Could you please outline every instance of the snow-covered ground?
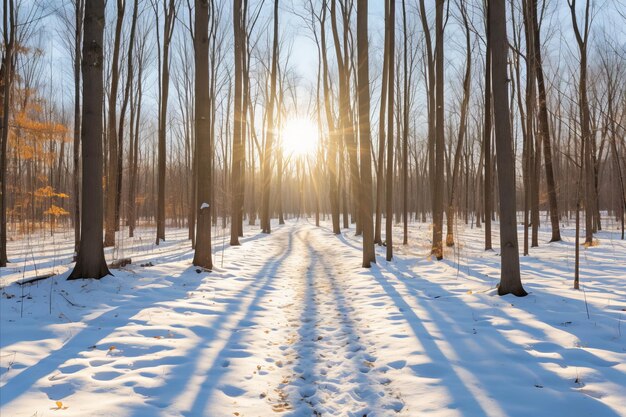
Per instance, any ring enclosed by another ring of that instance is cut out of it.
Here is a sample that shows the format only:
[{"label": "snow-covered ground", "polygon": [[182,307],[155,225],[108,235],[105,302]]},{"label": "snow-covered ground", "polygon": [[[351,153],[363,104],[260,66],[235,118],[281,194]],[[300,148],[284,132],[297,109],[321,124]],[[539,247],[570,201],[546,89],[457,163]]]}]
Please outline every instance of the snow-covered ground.
[{"label": "snow-covered ground", "polygon": [[[499,297],[494,293],[499,274],[498,237],[494,232],[494,251],[483,251],[482,230],[459,225],[457,246],[447,249],[444,262],[429,259],[429,225],[412,223],[408,247],[396,246],[396,259],[388,264],[380,247],[377,266],[361,269],[361,243],[351,230],[335,237],[326,224],[318,229],[307,220],[291,221],[264,236],[255,228],[247,229],[241,247],[224,247],[220,229],[214,241],[216,269],[210,274],[191,266],[192,254],[185,230],[168,230],[165,243],[155,247],[152,230],[143,230],[133,239],[119,237],[119,249],[107,252],[108,259],[132,257],[132,264],[99,281],[66,281],[72,254],[72,233],[10,241],[9,256],[15,263],[0,272],[0,416],[270,416],[547,416],[626,416],[626,313],[626,243],[615,233],[599,232],[599,245],[581,251],[581,280],[584,291],[572,290],[574,249],[571,229],[565,231],[565,242],[547,244],[548,232],[542,229],[540,246],[521,259],[523,281],[530,294],[526,298]],[[58,276],[22,287],[15,282],[53,270]]]}]

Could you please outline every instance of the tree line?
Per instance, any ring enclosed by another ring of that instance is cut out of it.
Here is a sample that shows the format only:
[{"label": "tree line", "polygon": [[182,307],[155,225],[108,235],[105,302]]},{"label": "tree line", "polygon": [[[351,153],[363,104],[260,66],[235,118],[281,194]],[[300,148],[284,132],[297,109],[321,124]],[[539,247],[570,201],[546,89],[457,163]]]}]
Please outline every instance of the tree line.
[{"label": "tree line", "polygon": [[[211,227],[230,227],[230,245],[239,245],[246,221],[271,234],[271,218],[293,216],[329,217],[335,235],[351,225],[363,239],[363,267],[376,261],[374,245],[386,245],[386,260],[393,260],[393,222],[403,224],[402,243],[409,244],[409,220],[432,223],[431,256],[443,260],[446,246],[455,246],[455,221],[483,229],[485,249],[492,249],[492,221],[499,219],[503,279],[498,292],[523,295],[518,258],[538,246],[542,210],[554,241],[561,240],[561,226],[571,218],[576,225],[576,260],[579,256],[579,239],[592,246],[606,211],[619,222],[624,239],[626,143],[625,35],[602,26],[625,21],[619,2],[603,14],[599,2],[568,0],[566,4],[535,0],[434,0],[382,0],[378,6],[385,22],[376,22],[364,0],[303,0],[294,5],[279,1],[119,0],[112,2],[76,0],[49,5],[16,0],[3,1],[3,38],[0,80],[2,155],[0,159],[0,266],[8,262],[6,243],[9,228],[16,235],[62,224],[74,227],[77,264],[71,278],[100,278],[108,273],[102,248],[115,245],[124,227],[132,237],[138,223],[156,226],[155,244],[166,239],[166,224],[187,228],[195,253],[193,264],[211,270]],[[289,155],[281,145],[283,124],[293,115],[305,115],[317,124],[319,141],[315,155]],[[303,79],[293,58],[293,28],[308,35],[317,63],[313,79]],[[71,94],[56,83],[52,50],[62,49],[71,79]],[[42,21],[54,28],[56,44],[46,46]],[[517,224],[523,223],[523,248],[518,248]],[[553,29],[550,19],[568,22]]]}]

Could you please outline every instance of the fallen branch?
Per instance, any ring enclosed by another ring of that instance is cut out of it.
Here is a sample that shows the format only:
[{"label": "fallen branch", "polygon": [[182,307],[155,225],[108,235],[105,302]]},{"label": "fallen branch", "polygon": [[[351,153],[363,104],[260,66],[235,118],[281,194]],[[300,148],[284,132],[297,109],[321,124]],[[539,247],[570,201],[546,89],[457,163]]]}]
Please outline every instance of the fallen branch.
[{"label": "fallen branch", "polygon": [[22,280],[16,282],[20,285],[23,285],[32,284],[36,282],[50,278],[55,276],[58,274],[53,273],[49,273],[47,274],[39,275],[31,278]]}]

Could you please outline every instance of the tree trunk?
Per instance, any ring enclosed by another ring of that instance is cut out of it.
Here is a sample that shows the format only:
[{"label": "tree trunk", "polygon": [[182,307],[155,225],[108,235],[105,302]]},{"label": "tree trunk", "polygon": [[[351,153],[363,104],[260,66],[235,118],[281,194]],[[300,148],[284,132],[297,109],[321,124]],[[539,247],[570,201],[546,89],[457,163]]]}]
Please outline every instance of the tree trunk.
[{"label": "tree trunk", "polygon": [[85,0],[75,0],[75,22],[74,55],[74,118],[73,145],[73,208],[74,230],[74,257],[76,257],[80,242],[80,150],[81,102],[80,97],[81,91],[80,87],[81,81],[81,63],[82,31],[84,8]]},{"label": "tree trunk", "polygon": [[570,8],[572,23],[580,55],[579,92],[579,103],[583,152],[583,163],[585,171],[584,201],[585,219],[585,245],[593,245],[593,240],[594,194],[594,176],[591,152],[591,142],[592,140],[590,120],[590,113],[587,92],[587,49],[590,19],[590,2],[586,0],[585,15],[582,34],[577,22],[576,11],[576,0],[568,0],[568,4]]},{"label": "tree trunk", "polygon": [[233,7],[234,47],[234,107],[232,161],[231,168],[232,172],[231,176],[232,180],[231,189],[232,194],[231,203],[231,225],[230,246],[239,246],[239,229],[241,226],[240,213],[242,208],[240,204],[241,172],[241,165],[243,162],[243,149],[241,144],[242,138],[242,127],[243,109],[242,105],[243,85],[243,71],[242,67],[243,59],[242,18],[242,0],[234,0]]},{"label": "tree trunk", "polygon": [[125,0],[117,0],[117,17],[115,31],[113,50],[111,61],[111,80],[108,104],[108,131],[107,135],[108,145],[108,169],[106,173],[105,224],[105,228],[104,247],[110,247],[115,245],[115,232],[118,228],[116,224],[116,218],[115,213],[117,205],[117,186],[118,172],[117,168],[118,154],[122,150],[118,150],[117,121],[116,115],[118,86],[119,82],[119,55],[121,39],[121,34],[125,11]]},{"label": "tree trunk", "polygon": [[[342,13],[343,32],[342,40],[340,41],[337,25],[336,6],[337,0],[332,0],[331,7],[331,25],[339,75],[339,115],[340,133],[347,152],[348,158],[350,183],[344,179],[344,189],[347,194],[349,191],[349,204],[344,204],[344,212],[349,211],[349,205],[355,208],[354,214],[359,212],[359,170],[357,158],[357,147],[354,129],[354,124],[351,115],[350,79],[349,44],[348,39],[350,24],[350,8],[341,5]],[[360,223],[357,214],[356,225],[356,235],[359,235],[361,231]],[[343,226],[347,228],[346,219]],[[343,52],[341,47],[343,42]]]},{"label": "tree trunk", "polygon": [[[483,138],[484,172],[483,190],[484,200],[483,215],[484,213],[485,246],[485,250],[492,250],[491,221],[493,201],[492,192],[492,172],[491,151],[492,119],[492,106],[491,102],[492,92],[492,65],[491,42],[492,38],[490,34],[491,28],[488,21],[486,30],[487,34],[486,46],[485,83],[485,104],[484,115]],[[488,0],[487,5],[487,19],[490,12],[489,10],[492,0]]]},{"label": "tree trunk", "polygon": [[167,111],[167,107],[169,87],[169,52],[175,20],[175,0],[169,0],[169,7],[164,6],[165,16],[163,38],[163,55],[161,79],[161,92],[159,106],[158,151],[158,164],[157,216],[156,220],[157,226],[156,241],[156,245],[159,245],[160,241],[165,239],[165,190],[166,160],[167,156],[166,151]]},{"label": "tree trunk", "polygon": [[431,36],[427,18],[424,0],[420,0],[419,6],[420,8],[420,16],[424,33],[424,39],[426,46],[426,52],[427,58],[425,64],[427,68],[427,85],[428,107],[428,156],[429,188],[431,196],[431,208],[433,213],[435,212],[434,199],[436,174],[435,149],[436,99],[435,94],[436,85],[435,70],[435,64]]},{"label": "tree trunk", "polygon": [[136,193],[138,168],[139,148],[140,130],[141,110],[143,91],[143,71],[145,52],[145,43],[143,38],[138,50],[138,63],[137,84],[135,96],[136,96],[136,104],[130,106],[134,108],[134,117],[130,119],[135,121],[133,127],[131,122],[130,130],[135,130],[131,136],[131,149],[129,163],[130,170],[129,189],[128,199],[129,205],[128,219],[129,231],[129,237],[133,237],[136,224],[137,211],[136,206]]},{"label": "tree trunk", "polygon": [[[379,245],[383,244],[381,233],[382,229],[382,210],[384,190],[385,144],[385,118],[387,107],[387,93],[389,74],[389,64],[388,43],[389,41],[387,33],[387,28],[385,28],[384,51],[380,100],[378,132],[379,141],[378,158],[376,172],[376,206],[374,243]],[[385,26],[388,26],[389,2],[385,0]]]},{"label": "tree trunk", "polygon": [[8,1],[3,1],[3,40],[5,45],[4,58],[0,72],[0,80],[3,84],[1,94],[3,110],[0,129],[1,133],[0,138],[1,142],[0,161],[0,267],[6,267],[8,262],[7,245],[7,153],[8,142],[9,124],[10,101],[13,72],[12,64],[13,60],[13,49],[15,41],[15,17],[13,0]]},{"label": "tree trunk", "polygon": [[466,135],[467,119],[467,110],[469,105],[471,78],[471,46],[470,29],[465,7],[464,3],[461,3],[461,12],[464,25],[466,42],[466,65],[463,83],[463,95],[460,112],[460,122],[454,159],[453,171],[451,181],[448,198],[448,207],[446,211],[447,227],[446,246],[450,247],[454,245],[454,222],[456,207],[456,192],[460,168],[461,156],[463,148],[464,139]]},{"label": "tree trunk", "polygon": [[138,12],[138,0],[134,0],[133,11],[131,22],[131,27],[129,39],[126,82],[122,105],[119,116],[118,141],[118,155],[116,167],[117,171],[116,185],[115,212],[115,221],[116,231],[119,231],[122,196],[123,169],[124,137],[124,126],[125,117],[128,106],[134,74],[133,61],[133,54],[135,45],[135,36]]},{"label": "tree trunk", "polygon": [[395,58],[395,0],[389,0],[389,5],[388,7],[389,13],[386,20],[387,25],[388,49],[384,52],[388,55],[389,69],[387,94],[388,92],[387,105],[387,164],[386,187],[386,208],[385,212],[386,222],[386,234],[385,238],[386,246],[386,260],[390,262],[393,258],[393,193],[394,165],[393,128],[394,122],[393,118],[394,114],[394,96]]},{"label": "tree trunk", "polygon": [[93,278],[98,279],[110,274],[104,257],[103,240],[103,204],[102,171],[103,160],[102,145],[103,126],[102,117],[102,109],[104,92],[103,85],[103,40],[105,16],[104,0],[90,0],[85,3],[84,33],[82,70],[83,82],[83,106],[81,135],[82,143],[82,204],[83,212],[81,220],[81,239],[75,267],[67,279]]},{"label": "tree trunk", "polygon": [[278,10],[279,0],[274,0],[274,28],[272,52],[272,56],[269,104],[267,110],[267,122],[268,126],[266,136],[265,145],[265,149],[263,153],[263,180],[261,218],[261,227],[263,233],[271,233],[270,208],[270,199],[271,177],[272,172],[271,165],[271,156],[275,133],[274,116],[274,112],[276,92],[277,61],[278,59]]},{"label": "tree trunk", "polygon": [[515,162],[509,108],[507,70],[508,42],[506,30],[506,12],[505,3],[499,0],[490,0],[488,8],[488,19],[490,43],[492,54],[492,66],[494,113],[496,141],[496,148],[500,214],[501,279],[497,294],[502,295],[511,293],[517,296],[523,296],[527,295],[521,283],[517,234],[516,211]]},{"label": "tree trunk", "polygon": [[[320,23],[321,51],[322,56],[324,103],[326,117],[329,133],[329,144],[327,152],[329,189],[329,195],[333,233],[340,234],[340,211],[337,160],[339,149],[338,144],[339,136],[335,129],[334,116],[330,105],[332,96],[329,84],[329,72],[327,59],[325,30],[327,7],[327,0],[322,0],[322,7]],[[278,172],[281,177],[283,172]]]},{"label": "tree trunk", "polygon": [[402,0],[403,41],[403,70],[404,74],[403,85],[403,97],[404,99],[402,121],[403,119],[402,152],[402,185],[403,189],[402,200],[403,230],[403,245],[408,245],[408,147],[409,117],[410,93],[409,87],[408,56],[408,40],[406,12],[406,1]]},{"label": "tree trunk", "polygon": [[534,63],[536,67],[535,72],[538,84],[539,104],[539,132],[543,145],[543,149],[545,161],[546,181],[547,187],[552,231],[551,242],[561,241],[556,185],[553,166],[552,149],[548,119],[547,98],[545,83],[542,64],[540,29],[537,12],[537,0],[529,0],[532,4],[532,10],[531,17],[534,35]]},{"label": "tree trunk", "polygon": [[208,31],[209,11],[209,0],[195,0],[194,40],[195,62],[195,86],[194,90],[195,96],[195,130],[196,134],[195,153],[198,157],[197,202],[197,220],[196,243],[193,264],[210,270],[213,266],[212,262],[211,241],[211,209],[210,205],[212,168],[210,151],[212,139],[210,131],[211,113],[209,90],[209,35]]},{"label": "tree trunk", "polygon": [[444,4],[444,0],[436,0],[436,35],[435,58],[436,79],[435,90],[436,114],[435,119],[435,177],[433,195],[433,231],[432,254],[439,260],[443,259],[443,204],[444,182],[444,150],[445,146],[444,129],[444,45],[444,29],[443,24]]},{"label": "tree trunk", "polygon": [[359,126],[361,175],[360,188],[360,219],[363,231],[363,267],[369,268],[372,262],[376,263],[373,235],[372,212],[372,175],[371,171],[370,106],[368,40],[368,0],[359,0],[357,7],[357,40],[358,62],[358,92]]}]

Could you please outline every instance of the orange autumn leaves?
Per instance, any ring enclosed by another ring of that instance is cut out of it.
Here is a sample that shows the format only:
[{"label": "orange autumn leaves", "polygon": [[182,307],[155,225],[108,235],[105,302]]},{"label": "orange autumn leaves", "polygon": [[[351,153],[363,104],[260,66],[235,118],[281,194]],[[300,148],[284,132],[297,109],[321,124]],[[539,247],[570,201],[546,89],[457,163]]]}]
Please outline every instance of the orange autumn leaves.
[{"label": "orange autumn leaves", "polygon": [[53,161],[56,156],[55,148],[58,142],[68,142],[72,139],[68,136],[68,128],[62,124],[54,121],[47,121],[41,120],[41,111],[38,105],[30,105],[28,110],[13,113],[9,142],[12,149],[18,152],[20,159],[25,160],[37,159],[49,162]]}]

